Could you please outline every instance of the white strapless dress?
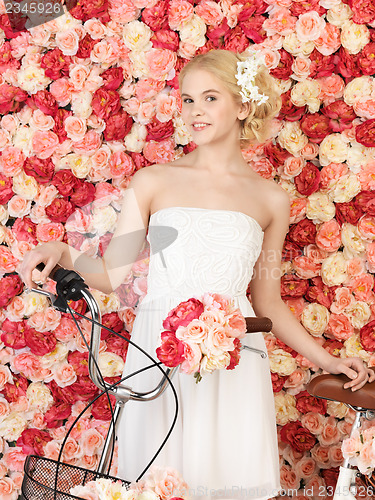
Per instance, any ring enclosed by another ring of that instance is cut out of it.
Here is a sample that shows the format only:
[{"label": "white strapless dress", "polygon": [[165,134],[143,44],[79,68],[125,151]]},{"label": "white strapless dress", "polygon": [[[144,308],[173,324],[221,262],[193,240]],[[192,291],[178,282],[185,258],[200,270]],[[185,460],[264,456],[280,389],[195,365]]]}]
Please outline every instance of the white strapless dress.
[{"label": "white strapless dress", "polygon": [[[263,500],[277,495],[280,491],[279,460],[274,403],[268,357],[263,358],[257,353],[246,349],[241,352],[240,364],[232,371],[220,370],[206,376],[197,385],[192,375],[177,373],[173,379],[179,401],[179,413],[176,425],[169,439],[154,463],[160,466],[169,466],[178,470],[188,484],[192,498],[241,498],[245,500]],[[150,218],[150,226],[168,226],[177,229],[178,235],[172,244],[159,253],[152,252],[156,231],[150,231],[147,237],[151,247],[147,293],[137,311],[131,339],[156,358],[155,350],[159,343],[162,323],[169,311],[182,301],[209,291],[231,296],[245,316],[255,316],[254,311],[245,293],[263,244],[263,231],[255,219],[241,212],[187,207],[168,207],[153,213]],[[127,402],[119,424],[118,441],[119,447],[118,476],[131,481],[136,480],[156,452],[167,433],[173,420],[175,405],[172,389],[168,388],[162,396],[151,402]],[[127,384],[135,390],[146,391],[156,386],[162,373],[154,367],[128,380]],[[123,375],[127,375],[150,364],[150,360],[130,345]],[[247,334],[242,343],[266,351],[263,333]]]}]

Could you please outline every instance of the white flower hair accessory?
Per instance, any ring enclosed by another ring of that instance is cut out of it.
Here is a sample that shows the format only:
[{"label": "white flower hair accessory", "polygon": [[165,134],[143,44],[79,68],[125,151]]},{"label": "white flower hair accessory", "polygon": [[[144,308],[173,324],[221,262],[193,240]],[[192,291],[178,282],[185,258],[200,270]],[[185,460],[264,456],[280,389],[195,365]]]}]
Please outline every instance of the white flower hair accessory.
[{"label": "white flower hair accessory", "polygon": [[237,62],[237,71],[236,76],[237,82],[241,89],[240,93],[243,103],[251,101],[257,102],[259,104],[257,105],[264,104],[270,97],[259,92],[259,88],[254,82],[260,64],[265,64],[263,55],[254,52],[242,62],[241,61]]}]

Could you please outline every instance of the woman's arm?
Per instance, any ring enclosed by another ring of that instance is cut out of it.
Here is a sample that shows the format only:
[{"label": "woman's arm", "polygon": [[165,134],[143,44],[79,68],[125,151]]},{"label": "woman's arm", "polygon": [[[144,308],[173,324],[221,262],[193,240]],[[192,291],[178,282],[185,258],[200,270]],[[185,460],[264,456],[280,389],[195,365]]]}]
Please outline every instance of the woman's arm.
[{"label": "woman's arm", "polygon": [[277,186],[277,190],[272,189],[269,205],[272,211],[272,219],[265,231],[262,250],[259,258],[254,268],[253,278],[250,285],[252,303],[256,316],[267,316],[272,320],[273,326],[272,332],[283,342],[318,366],[331,373],[344,373],[353,380],[344,386],[359,389],[367,382],[367,369],[360,358],[337,358],[331,355],[321,346],[312,337],[303,327],[283,301],[280,294],[281,266],[282,249],[289,226],[290,203],[288,194]]},{"label": "woman's arm", "polygon": [[121,209],[114,234],[102,258],[93,258],[62,242],[51,242],[36,247],[31,251],[27,253],[19,268],[19,272],[28,287],[33,287],[32,272],[41,261],[46,265],[41,277],[43,282],[57,263],[68,269],[73,269],[80,273],[88,285],[105,293],[110,293],[120,286],[129,274],[134,263],[138,257],[144,241],[149,219],[150,206],[156,183],[155,171],[151,166],[137,171],[134,175],[128,187],[124,192]]}]

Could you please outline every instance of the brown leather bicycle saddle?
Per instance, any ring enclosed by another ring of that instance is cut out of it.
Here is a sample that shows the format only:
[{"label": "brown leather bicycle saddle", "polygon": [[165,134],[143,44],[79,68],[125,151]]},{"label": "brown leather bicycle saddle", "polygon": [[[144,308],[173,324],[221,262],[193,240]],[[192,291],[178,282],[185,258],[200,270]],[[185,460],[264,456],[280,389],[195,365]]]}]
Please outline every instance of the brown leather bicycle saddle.
[{"label": "brown leather bicycle saddle", "polygon": [[350,378],[343,374],[336,375],[328,374],[324,374],[316,377],[308,383],[306,389],[310,395],[320,398],[341,402],[352,406],[359,407],[370,410],[375,410],[375,381],[371,383],[367,383],[359,390],[352,392],[351,389],[344,389],[343,385],[351,380]]}]

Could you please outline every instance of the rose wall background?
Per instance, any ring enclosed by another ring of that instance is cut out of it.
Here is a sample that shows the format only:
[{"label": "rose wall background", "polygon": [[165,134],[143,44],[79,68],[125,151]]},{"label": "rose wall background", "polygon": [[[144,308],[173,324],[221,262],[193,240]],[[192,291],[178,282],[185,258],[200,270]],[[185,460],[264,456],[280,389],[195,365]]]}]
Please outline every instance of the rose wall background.
[{"label": "rose wall background", "polygon": [[[26,29],[22,20],[14,21],[19,30],[13,31],[3,5],[0,17],[0,273],[1,338],[0,353],[0,497],[6,500],[18,498],[26,454],[35,453],[56,459],[64,436],[78,413],[97,392],[88,377],[86,348],[70,316],[53,310],[42,296],[26,293],[16,270],[26,251],[43,241],[62,240],[95,256],[106,248],[116,223],[121,197],[134,171],[150,164],[174,160],[194,147],[179,115],[181,103],[178,94],[177,73],[192,56],[216,47],[243,53],[249,46],[261,52],[283,95],[283,108],[273,123],[273,138],[265,144],[243,151],[250,168],[278,183],[291,195],[291,223],[284,250],[282,289],[283,298],[315,340],[336,356],[358,356],[375,366],[375,302],[374,298],[375,242],[375,80],[375,4],[370,0],[265,0],[81,0],[70,13],[37,27]],[[330,497],[342,459],[341,444],[353,421],[353,413],[342,404],[312,399],[303,388],[318,369],[270,334],[266,336],[270,357],[279,435],[281,479],[283,489],[308,489],[305,499]],[[110,415],[106,401],[101,398],[83,417],[70,436],[63,457],[64,462],[95,469]],[[135,307],[146,291],[147,247],[140,261],[133,266],[133,277],[111,296],[96,292],[106,325],[128,336],[131,331]],[[124,365],[126,342],[102,330],[101,367],[108,379],[117,381]],[[88,323],[78,319],[87,337],[90,329]],[[82,313],[82,302],[70,304]]]}]

